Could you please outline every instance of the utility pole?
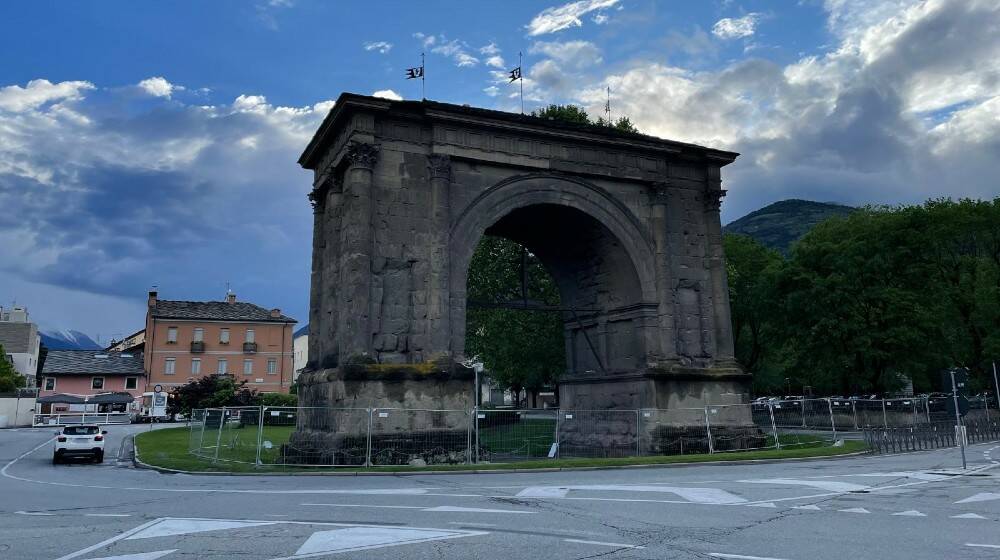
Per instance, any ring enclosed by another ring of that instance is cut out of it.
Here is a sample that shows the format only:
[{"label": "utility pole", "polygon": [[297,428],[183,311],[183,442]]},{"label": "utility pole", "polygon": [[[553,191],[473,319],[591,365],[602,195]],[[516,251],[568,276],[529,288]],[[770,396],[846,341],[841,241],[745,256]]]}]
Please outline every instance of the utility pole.
[{"label": "utility pole", "polygon": [[997,402],[998,410],[1000,410],[1000,383],[998,383],[998,379],[996,363],[995,361],[992,363],[993,367],[993,372],[995,389],[997,396]]},{"label": "utility pole", "polygon": [[967,461],[966,456],[964,430],[961,424],[961,420],[956,382],[955,377],[954,369],[950,369],[950,375],[952,387],[952,395],[955,411],[955,415],[956,425],[955,429],[961,451],[963,470],[967,468]]}]

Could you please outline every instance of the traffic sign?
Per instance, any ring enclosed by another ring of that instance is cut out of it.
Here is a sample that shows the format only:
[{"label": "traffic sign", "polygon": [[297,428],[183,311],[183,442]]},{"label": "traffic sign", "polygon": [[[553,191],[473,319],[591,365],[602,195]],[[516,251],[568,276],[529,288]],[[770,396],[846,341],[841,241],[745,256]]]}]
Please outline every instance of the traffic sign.
[{"label": "traffic sign", "polygon": [[[964,395],[960,395],[957,397],[958,407],[958,415],[962,417],[968,414],[970,407],[969,399]],[[955,416],[955,399],[949,397],[946,401],[947,410],[950,416]]]}]

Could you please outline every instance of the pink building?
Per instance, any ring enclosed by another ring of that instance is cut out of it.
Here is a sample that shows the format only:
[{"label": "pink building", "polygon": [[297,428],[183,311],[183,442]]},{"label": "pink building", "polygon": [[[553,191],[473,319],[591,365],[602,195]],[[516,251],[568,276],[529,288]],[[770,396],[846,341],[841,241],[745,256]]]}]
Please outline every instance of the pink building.
[{"label": "pink building", "polygon": [[44,363],[38,401],[41,405],[40,414],[77,411],[110,412],[124,412],[134,410],[141,401],[142,394],[146,389],[146,376],[141,352],[135,354],[88,350],[53,350],[48,352]]}]

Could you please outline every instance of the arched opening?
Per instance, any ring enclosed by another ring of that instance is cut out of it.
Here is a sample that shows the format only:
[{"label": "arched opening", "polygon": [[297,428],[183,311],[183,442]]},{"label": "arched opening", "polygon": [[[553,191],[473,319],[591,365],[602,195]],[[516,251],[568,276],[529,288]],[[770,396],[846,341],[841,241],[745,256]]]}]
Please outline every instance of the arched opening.
[{"label": "arched opening", "polygon": [[[648,313],[644,313],[642,282],[632,258],[620,239],[600,220],[576,207],[551,203],[539,203],[514,208],[485,227],[466,274],[466,356],[485,350],[496,350],[499,354],[487,358],[496,361],[503,351],[513,351],[512,345],[480,340],[484,336],[505,336],[512,340],[525,340],[527,351],[546,361],[546,366],[559,361],[552,357],[552,344],[561,344],[563,374],[570,376],[605,376],[634,371],[641,367],[646,350],[641,333]],[[499,332],[505,323],[513,329],[524,328],[526,332]],[[561,340],[549,336],[554,328],[561,331]],[[517,319],[515,314],[534,314],[529,318]],[[539,337],[544,339],[545,347],[538,347]],[[483,267],[490,271],[484,278]]]}]

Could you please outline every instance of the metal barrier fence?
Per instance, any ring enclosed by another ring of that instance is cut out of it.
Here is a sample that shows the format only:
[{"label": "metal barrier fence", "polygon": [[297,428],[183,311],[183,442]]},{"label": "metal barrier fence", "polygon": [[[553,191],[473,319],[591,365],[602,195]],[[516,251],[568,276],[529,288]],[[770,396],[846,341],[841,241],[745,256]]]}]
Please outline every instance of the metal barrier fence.
[{"label": "metal barrier fence", "polygon": [[130,413],[105,413],[83,412],[64,412],[66,413],[46,414],[37,414],[33,415],[32,424],[34,427],[45,426],[55,426],[88,424],[128,424],[132,422],[132,417]]},{"label": "metal barrier fence", "polygon": [[804,417],[799,403],[799,415],[793,418],[776,406],[738,405],[715,405],[699,408],[623,410],[424,410],[383,408],[347,409],[295,407],[228,407],[192,410],[189,426],[189,452],[206,460],[260,465],[335,466],[429,465],[434,464],[491,463],[554,458],[600,458],[729,452],[831,444],[837,437],[837,428],[828,412],[825,427],[809,404]]},{"label": "metal barrier fence", "polygon": [[[954,421],[933,422],[907,427],[872,427],[863,429],[863,437],[871,453],[896,453],[958,446],[957,430]],[[967,443],[980,443],[1000,441],[1000,418],[988,419],[983,418],[963,421]]]}]

